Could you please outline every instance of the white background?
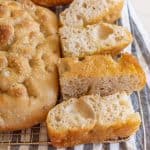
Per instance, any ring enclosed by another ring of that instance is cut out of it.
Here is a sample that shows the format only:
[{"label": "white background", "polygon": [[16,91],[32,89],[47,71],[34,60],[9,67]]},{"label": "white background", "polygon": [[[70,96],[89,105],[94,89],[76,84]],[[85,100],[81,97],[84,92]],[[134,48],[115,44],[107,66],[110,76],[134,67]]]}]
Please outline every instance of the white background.
[{"label": "white background", "polygon": [[137,14],[141,21],[144,27],[148,33],[150,37],[150,0],[131,0],[132,3],[135,9]]}]

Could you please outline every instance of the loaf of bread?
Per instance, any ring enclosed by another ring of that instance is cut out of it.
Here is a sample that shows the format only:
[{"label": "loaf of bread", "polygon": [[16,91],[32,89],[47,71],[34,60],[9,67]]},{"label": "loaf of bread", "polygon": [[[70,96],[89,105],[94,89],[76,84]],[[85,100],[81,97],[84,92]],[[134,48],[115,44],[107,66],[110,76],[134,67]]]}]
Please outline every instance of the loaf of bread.
[{"label": "loaf of bread", "polygon": [[122,57],[115,60],[110,56],[108,55],[99,55],[87,56],[84,58],[70,58],[72,57],[61,58],[58,64],[61,92],[64,99],[67,99],[73,97],[77,97],[77,98],[84,95],[99,94],[102,96],[106,96],[117,92],[121,92],[125,91],[128,93],[142,89],[145,85],[146,81],[145,76],[145,74],[139,64],[135,57],[129,54],[126,53],[121,56]]},{"label": "loaf of bread", "polygon": [[0,0],[0,131],[13,130],[17,130],[27,128],[39,123],[45,121],[48,111],[56,104],[58,92],[58,76],[57,72],[56,63],[59,57],[59,39],[57,34],[58,30],[58,23],[56,15],[52,12],[45,8],[40,7],[35,5],[30,1],[22,0],[23,3],[12,0]]},{"label": "loaf of bread", "polygon": [[117,94],[119,93],[105,97],[100,97],[99,95],[91,96],[93,95],[88,96],[84,96],[78,99],[72,98],[67,101],[65,101],[53,108],[48,114],[47,118],[47,122],[48,134],[53,146],[58,147],[70,147],[78,144],[93,143],[98,143],[107,141],[116,140],[116,141],[120,139],[129,137],[137,131],[140,125],[141,120],[140,119],[139,113],[135,113],[133,109],[130,101],[125,93]]},{"label": "loaf of bread", "polygon": [[73,1],[71,0],[31,0],[37,4],[42,5],[48,7],[56,6],[57,5],[61,5],[68,4]]},{"label": "loaf of bread", "polygon": [[60,21],[61,25],[72,26],[83,26],[88,24],[92,24],[100,22],[107,22],[112,23],[118,19],[121,15],[121,11],[123,7],[124,1],[125,0],[74,0],[69,7],[70,8],[65,9],[60,15]]},{"label": "loaf of bread", "polygon": [[122,50],[132,42],[132,36],[131,34],[126,28],[119,26],[106,23],[98,23],[100,24],[89,25],[85,27],[71,27],[65,26],[61,28],[59,30],[62,47],[64,57],[65,56],[73,56],[82,57],[87,55],[98,54],[110,54],[113,56],[117,55]]}]

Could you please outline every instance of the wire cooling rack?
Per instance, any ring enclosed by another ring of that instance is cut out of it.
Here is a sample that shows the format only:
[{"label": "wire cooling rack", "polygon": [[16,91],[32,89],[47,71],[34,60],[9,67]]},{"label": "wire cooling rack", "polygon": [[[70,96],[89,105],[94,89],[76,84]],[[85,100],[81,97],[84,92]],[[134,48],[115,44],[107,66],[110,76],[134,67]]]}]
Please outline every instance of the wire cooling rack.
[{"label": "wire cooling rack", "polygon": [[29,129],[16,131],[12,132],[0,132],[0,144],[8,144],[13,145],[28,144],[28,145],[31,144],[35,144],[33,145],[40,144],[42,145],[46,144],[50,144],[52,143],[48,140],[46,126],[45,124],[40,124],[38,125],[37,125]]}]

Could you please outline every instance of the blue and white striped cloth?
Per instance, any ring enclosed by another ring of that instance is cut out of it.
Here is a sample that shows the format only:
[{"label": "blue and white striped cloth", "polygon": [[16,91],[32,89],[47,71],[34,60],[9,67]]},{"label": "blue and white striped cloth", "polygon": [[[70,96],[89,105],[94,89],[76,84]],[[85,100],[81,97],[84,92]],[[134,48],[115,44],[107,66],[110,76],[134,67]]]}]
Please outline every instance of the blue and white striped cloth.
[{"label": "blue and white striped cloth", "polygon": [[[118,20],[117,24],[120,25],[127,27],[134,37],[134,41],[133,41],[132,45],[125,49],[125,51],[132,53],[138,58],[141,65],[145,71],[147,76],[147,84],[145,88],[141,91],[139,92],[134,92],[131,96],[131,100],[133,104],[135,110],[140,112],[142,120],[141,128],[140,129],[136,135],[132,137],[126,142],[117,143],[113,144],[93,144],[79,145],[71,148],[67,148],[67,150],[150,150],[150,39],[147,34],[144,30],[136,15],[134,10],[130,2],[130,0],[128,0],[125,4],[122,14],[122,18]],[[48,141],[46,127],[43,125],[38,125],[30,129],[23,131],[19,131],[11,133],[5,134],[0,133],[0,143],[4,143],[9,141],[10,144],[11,144],[15,143],[19,145],[5,145],[0,144],[0,150],[10,149],[11,150],[56,150],[56,149],[46,143]],[[55,9],[56,13],[59,13],[62,8],[63,7],[59,7]],[[29,144],[25,145],[23,144],[24,142],[33,143],[35,143],[35,145],[31,145]],[[65,148],[61,148],[63,149],[57,149],[59,150],[65,150]],[[42,144],[37,144],[37,143],[41,143]],[[21,144],[18,143],[23,143]]]}]

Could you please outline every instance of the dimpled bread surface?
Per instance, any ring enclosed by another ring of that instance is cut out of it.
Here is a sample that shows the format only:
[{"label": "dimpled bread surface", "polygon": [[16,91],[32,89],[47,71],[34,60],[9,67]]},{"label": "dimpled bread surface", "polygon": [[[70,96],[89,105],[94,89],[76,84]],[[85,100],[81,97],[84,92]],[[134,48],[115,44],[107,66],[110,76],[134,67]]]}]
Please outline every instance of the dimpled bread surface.
[{"label": "dimpled bread surface", "polygon": [[49,10],[35,5],[31,2],[26,0],[17,2],[12,0],[0,0],[0,131],[25,129],[24,128],[30,127],[45,120],[47,114],[50,108],[54,106],[56,102],[57,98],[58,90],[58,79],[56,67],[56,63],[59,56],[59,40],[57,34],[58,27],[57,18],[55,14]]}]

